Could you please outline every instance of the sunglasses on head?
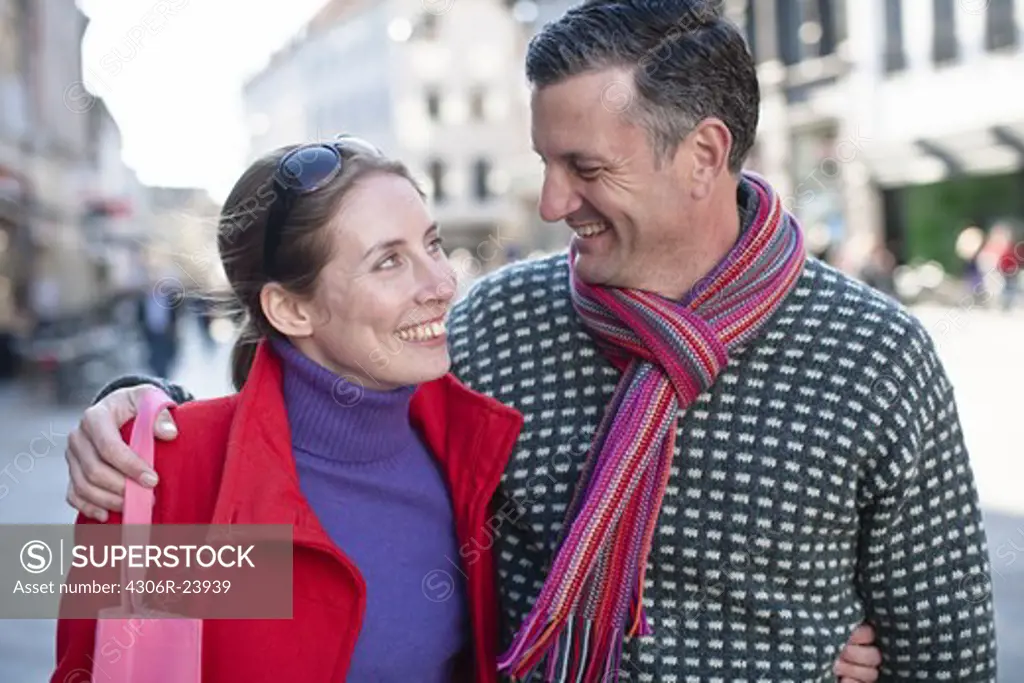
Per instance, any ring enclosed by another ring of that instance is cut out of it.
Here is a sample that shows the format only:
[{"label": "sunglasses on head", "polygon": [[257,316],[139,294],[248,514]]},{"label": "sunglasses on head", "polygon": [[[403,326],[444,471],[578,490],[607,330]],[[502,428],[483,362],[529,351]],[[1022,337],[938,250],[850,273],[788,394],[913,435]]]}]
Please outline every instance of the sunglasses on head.
[{"label": "sunglasses on head", "polygon": [[314,192],[326,186],[344,170],[344,160],[355,155],[382,156],[381,150],[367,141],[356,137],[342,134],[330,142],[304,144],[285,154],[279,162],[273,177],[275,189],[265,228],[264,257],[264,270],[269,275],[273,273],[275,253],[280,245],[282,229],[297,198]]}]

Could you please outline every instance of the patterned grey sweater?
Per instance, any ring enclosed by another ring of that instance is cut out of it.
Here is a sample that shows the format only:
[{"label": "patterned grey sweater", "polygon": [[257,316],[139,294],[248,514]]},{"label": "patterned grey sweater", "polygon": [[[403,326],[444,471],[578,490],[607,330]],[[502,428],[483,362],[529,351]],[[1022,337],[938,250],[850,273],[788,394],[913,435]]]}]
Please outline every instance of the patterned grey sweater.
[{"label": "patterned grey sweater", "polygon": [[[671,682],[835,680],[830,668],[853,628],[865,618],[875,626],[884,659],[881,680],[994,681],[996,651],[986,543],[973,476],[961,433],[953,393],[931,341],[919,322],[891,300],[812,258],[793,293],[755,341],[740,349],[714,385],[682,414],[671,477],[648,567],[645,602],[655,635],[630,642],[624,655],[623,680]],[[619,377],[578,323],[569,296],[566,254],[513,265],[478,283],[454,311],[449,327],[455,372],[464,383],[523,412],[526,423],[505,476],[494,522],[502,591],[503,643],[507,645],[537,595],[588,446]]]},{"label": "patterned grey sweater", "polygon": [[[654,634],[626,643],[621,680],[673,683],[744,681],[835,681],[831,667],[852,629],[864,619],[874,624],[884,659],[881,680],[995,682],[996,650],[987,550],[975,484],[961,432],[953,392],[930,339],[918,321],[892,301],[812,258],[794,291],[755,341],[740,349],[713,386],[682,414],[672,473],[647,571],[646,605]],[[466,384],[523,412],[525,425],[507,469],[491,521],[499,560],[503,646],[507,645],[538,592],[589,443],[617,381],[618,373],[599,353],[575,317],[569,297],[566,254],[514,264],[478,282],[454,310],[449,327],[455,374]],[[181,387],[168,387],[179,400],[187,398]],[[125,377],[114,386],[139,380]]]}]

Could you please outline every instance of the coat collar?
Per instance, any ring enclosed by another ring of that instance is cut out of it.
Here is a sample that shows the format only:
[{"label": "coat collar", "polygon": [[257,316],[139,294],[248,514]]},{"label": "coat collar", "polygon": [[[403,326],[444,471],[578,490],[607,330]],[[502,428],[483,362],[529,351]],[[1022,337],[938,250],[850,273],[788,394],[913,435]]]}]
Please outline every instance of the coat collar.
[{"label": "coat collar", "polygon": [[[296,542],[329,547],[329,539],[302,493],[292,453],[290,429],[283,394],[283,371],[281,361],[268,343],[264,340],[258,346],[253,364],[245,384],[239,393],[229,432],[225,463],[212,524],[291,524]],[[521,414],[491,398],[469,390],[449,374],[439,379],[421,385],[414,395],[410,407],[410,420],[445,473],[458,515],[466,496],[493,495],[523,423]]]}]

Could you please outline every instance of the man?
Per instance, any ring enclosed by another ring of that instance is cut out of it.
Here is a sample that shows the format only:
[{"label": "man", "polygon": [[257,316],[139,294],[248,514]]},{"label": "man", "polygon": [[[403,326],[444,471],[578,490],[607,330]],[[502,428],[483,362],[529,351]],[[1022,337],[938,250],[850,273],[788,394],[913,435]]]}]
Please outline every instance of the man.
[{"label": "man", "polygon": [[[995,681],[995,643],[986,546],[974,483],[949,383],[922,325],[892,301],[806,255],[798,228],[764,180],[740,173],[757,128],[759,102],[755,66],[737,29],[696,2],[586,2],[540,32],[528,49],[534,147],[546,166],[539,212],[546,221],[565,221],[575,232],[568,253],[508,266],[478,283],[453,311],[448,325],[455,373],[466,384],[522,411],[526,422],[494,506],[503,625],[502,671],[529,680],[602,680],[607,673],[629,681],[785,681],[874,679],[872,650],[849,645],[834,672],[837,653],[862,620],[877,632],[882,680]],[[118,440],[116,426],[131,416],[131,390],[120,390],[93,408],[71,439],[72,505],[86,511],[117,506],[118,471],[137,478],[141,472]]]}]

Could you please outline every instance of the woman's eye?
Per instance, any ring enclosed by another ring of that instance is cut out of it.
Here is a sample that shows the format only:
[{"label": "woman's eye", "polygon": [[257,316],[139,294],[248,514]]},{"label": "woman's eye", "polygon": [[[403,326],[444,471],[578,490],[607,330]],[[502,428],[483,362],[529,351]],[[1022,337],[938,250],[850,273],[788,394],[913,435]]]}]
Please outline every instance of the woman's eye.
[{"label": "woman's eye", "polygon": [[395,267],[398,263],[398,259],[397,255],[391,255],[379,262],[377,266],[378,269],[389,269]]},{"label": "woman's eye", "polygon": [[443,245],[443,238],[438,237],[430,242],[430,248],[434,253],[442,251]]}]

